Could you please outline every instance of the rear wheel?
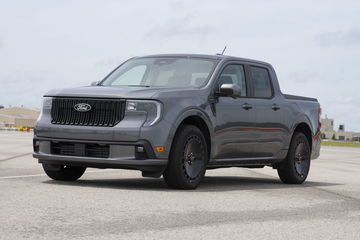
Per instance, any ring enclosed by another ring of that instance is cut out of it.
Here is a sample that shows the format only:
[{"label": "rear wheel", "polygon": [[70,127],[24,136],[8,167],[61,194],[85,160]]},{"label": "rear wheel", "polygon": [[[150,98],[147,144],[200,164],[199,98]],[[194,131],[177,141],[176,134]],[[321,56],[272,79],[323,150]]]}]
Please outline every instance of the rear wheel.
[{"label": "rear wheel", "polygon": [[62,165],[48,164],[42,164],[45,172],[49,177],[55,180],[70,181],[74,181],[81,177],[87,168],[83,167],[67,166]]},{"label": "rear wheel", "polygon": [[206,141],[201,131],[195,126],[189,125],[185,125],[180,127],[174,139],[174,142],[171,151],[169,161],[167,168],[163,174],[165,182],[172,188],[185,189],[195,189],[203,178],[205,174],[208,160],[208,153]]},{"label": "rear wheel", "polygon": [[282,182],[289,184],[299,184],[303,183],[306,179],[309,173],[310,165],[311,152],[308,140],[304,134],[299,132],[295,132],[291,142],[287,158],[283,164],[279,166],[278,170],[278,174]]}]

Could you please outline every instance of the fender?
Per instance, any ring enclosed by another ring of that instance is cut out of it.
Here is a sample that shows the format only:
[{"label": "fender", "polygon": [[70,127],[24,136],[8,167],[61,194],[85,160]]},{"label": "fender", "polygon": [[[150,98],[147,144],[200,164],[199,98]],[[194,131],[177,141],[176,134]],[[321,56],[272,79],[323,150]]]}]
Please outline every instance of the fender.
[{"label": "fender", "polygon": [[297,121],[295,122],[294,123],[292,127],[291,126],[291,130],[292,134],[293,134],[298,125],[302,123],[306,123],[309,127],[313,136],[317,133],[314,132],[314,127],[312,123],[311,124],[311,120],[308,117],[308,116],[302,114],[298,116],[296,116]]}]

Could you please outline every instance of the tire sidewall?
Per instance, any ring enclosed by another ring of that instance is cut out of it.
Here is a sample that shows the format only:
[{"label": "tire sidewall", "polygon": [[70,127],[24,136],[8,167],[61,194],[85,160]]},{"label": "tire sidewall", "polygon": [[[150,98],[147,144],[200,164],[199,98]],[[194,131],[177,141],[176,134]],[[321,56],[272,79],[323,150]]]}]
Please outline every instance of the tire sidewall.
[{"label": "tire sidewall", "polygon": [[84,173],[86,169],[85,167],[68,166],[53,164],[45,164],[43,163],[42,165],[45,172],[48,176],[54,180],[69,181],[74,181],[81,177]]}]

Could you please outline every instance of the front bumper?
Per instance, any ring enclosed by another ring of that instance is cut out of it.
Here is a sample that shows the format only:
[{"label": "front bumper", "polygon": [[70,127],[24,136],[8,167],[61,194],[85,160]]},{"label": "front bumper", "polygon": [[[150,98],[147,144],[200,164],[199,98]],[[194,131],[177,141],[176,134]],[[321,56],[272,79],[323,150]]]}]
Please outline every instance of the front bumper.
[{"label": "front bumper", "polygon": [[[112,142],[66,139],[59,139],[38,137],[34,136],[34,148],[33,157],[38,159],[39,163],[88,167],[101,168],[137,169],[146,172],[162,172],[166,167],[167,159],[157,159],[149,142],[144,140],[133,142]],[[99,154],[99,150],[106,148],[106,153]],[[63,150],[59,150],[59,144],[63,144],[65,146]],[[139,147],[144,150],[141,152],[138,151]],[[99,146],[98,150],[93,147]],[[90,145],[89,149],[86,148]]]}]

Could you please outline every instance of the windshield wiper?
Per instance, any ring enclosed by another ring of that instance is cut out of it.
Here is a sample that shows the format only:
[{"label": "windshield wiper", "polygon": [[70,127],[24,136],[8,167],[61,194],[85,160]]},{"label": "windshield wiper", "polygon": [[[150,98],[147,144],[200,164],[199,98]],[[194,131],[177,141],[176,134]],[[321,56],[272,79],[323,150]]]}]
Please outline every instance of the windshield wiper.
[{"label": "windshield wiper", "polygon": [[126,85],[129,87],[150,87],[152,86],[146,85]]}]

